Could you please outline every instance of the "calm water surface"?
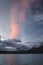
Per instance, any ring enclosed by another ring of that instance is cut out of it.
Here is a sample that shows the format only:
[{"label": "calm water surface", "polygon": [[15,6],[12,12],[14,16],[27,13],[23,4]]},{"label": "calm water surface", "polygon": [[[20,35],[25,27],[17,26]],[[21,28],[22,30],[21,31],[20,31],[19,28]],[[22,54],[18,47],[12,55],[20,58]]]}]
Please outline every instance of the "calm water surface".
[{"label": "calm water surface", "polygon": [[0,65],[43,65],[43,54],[0,54]]}]

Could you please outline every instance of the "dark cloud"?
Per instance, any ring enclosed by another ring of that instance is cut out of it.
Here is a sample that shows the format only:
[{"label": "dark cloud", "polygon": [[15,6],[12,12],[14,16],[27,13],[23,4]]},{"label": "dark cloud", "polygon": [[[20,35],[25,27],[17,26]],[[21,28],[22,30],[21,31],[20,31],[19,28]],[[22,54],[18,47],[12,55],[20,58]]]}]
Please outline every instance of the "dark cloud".
[{"label": "dark cloud", "polygon": [[43,13],[43,0],[31,0],[31,6],[30,4],[31,8],[31,11],[33,14],[38,13]]}]

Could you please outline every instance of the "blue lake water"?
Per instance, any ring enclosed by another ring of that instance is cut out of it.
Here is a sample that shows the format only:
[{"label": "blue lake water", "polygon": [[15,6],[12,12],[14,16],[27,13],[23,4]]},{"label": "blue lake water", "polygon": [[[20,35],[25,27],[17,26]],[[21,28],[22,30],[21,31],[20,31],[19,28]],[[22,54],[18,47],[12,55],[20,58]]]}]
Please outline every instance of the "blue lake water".
[{"label": "blue lake water", "polygon": [[0,54],[0,65],[43,65],[43,54]]}]

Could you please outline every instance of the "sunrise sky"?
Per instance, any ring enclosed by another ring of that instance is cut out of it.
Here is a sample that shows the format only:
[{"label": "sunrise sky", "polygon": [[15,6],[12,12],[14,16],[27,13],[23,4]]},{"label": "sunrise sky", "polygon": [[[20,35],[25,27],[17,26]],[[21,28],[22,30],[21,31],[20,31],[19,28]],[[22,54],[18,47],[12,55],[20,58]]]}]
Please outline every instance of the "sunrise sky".
[{"label": "sunrise sky", "polygon": [[7,40],[8,37],[9,39],[12,38],[17,39],[15,38],[20,39],[23,41],[36,41],[41,40],[42,42],[43,38],[43,3],[42,5],[43,0],[0,0],[0,35],[4,36]]}]

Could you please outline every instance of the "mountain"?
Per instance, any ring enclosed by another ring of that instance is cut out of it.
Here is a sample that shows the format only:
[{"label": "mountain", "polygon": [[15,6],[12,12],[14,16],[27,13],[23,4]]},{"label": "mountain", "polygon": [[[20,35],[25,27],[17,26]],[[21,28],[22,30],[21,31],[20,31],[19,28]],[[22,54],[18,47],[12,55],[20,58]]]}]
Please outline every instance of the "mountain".
[{"label": "mountain", "polygon": [[[21,40],[15,39],[12,39],[8,40],[0,41],[0,51],[9,51],[13,52],[17,53],[15,52],[20,53],[36,53],[43,52],[43,42],[39,42],[35,43],[36,42],[32,43],[34,42],[26,42],[23,44]],[[29,43],[30,43],[30,44],[29,45]]]},{"label": "mountain", "polygon": [[0,41],[0,50],[3,51],[15,51],[24,50],[28,49],[28,47],[20,42],[22,41],[20,40],[11,39],[11,40]]}]

